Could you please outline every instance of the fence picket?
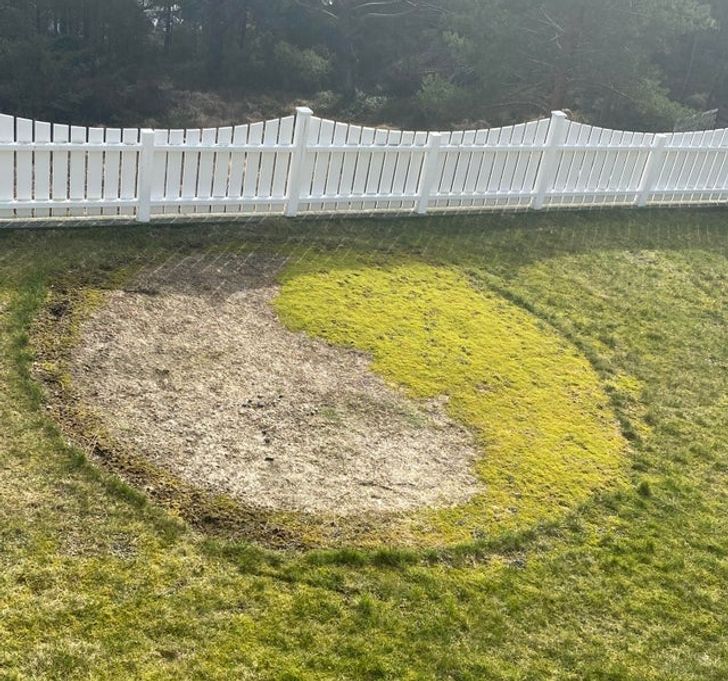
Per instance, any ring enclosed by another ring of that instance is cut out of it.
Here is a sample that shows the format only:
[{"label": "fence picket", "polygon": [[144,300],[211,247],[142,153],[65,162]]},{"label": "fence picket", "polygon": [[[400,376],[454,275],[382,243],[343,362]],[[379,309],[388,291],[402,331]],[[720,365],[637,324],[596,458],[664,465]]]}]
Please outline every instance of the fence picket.
[{"label": "fence picket", "polygon": [[[344,159],[344,152],[340,151],[334,151],[329,154],[328,169],[325,183],[324,194],[328,197],[338,198],[342,171]],[[349,127],[343,123],[335,123],[333,130],[332,144],[336,146],[345,144]],[[326,202],[323,206],[324,211],[331,211],[336,210],[338,203],[334,201],[332,202]]]},{"label": "fence picket", "polygon": [[473,129],[461,132],[460,143],[465,149],[459,150],[456,161],[451,185],[449,191],[450,196],[448,202],[448,207],[457,207],[462,205],[466,181],[472,157],[472,152],[467,148],[473,145],[476,133]]},{"label": "fence picket", "polygon": [[[705,154],[704,161],[698,165],[697,171],[694,180],[694,186],[697,191],[690,196],[690,202],[700,201],[704,194],[703,189],[707,186],[707,182],[716,159],[716,154],[712,151]],[[713,149],[715,145],[718,131],[706,131],[703,137],[702,143],[709,148]],[[698,198],[695,197],[697,193]]]},{"label": "fence picket", "polygon": [[[36,122],[34,138],[36,143],[42,146],[37,147],[34,156],[34,178],[35,182],[34,191],[34,200],[46,202],[50,199],[51,157],[50,147],[51,139],[51,124],[43,122]],[[34,209],[34,216],[40,218],[50,216],[50,209],[43,207],[39,207]]]},{"label": "fence picket", "polygon": [[[399,140],[400,146],[395,158],[395,164],[390,191],[392,196],[397,197],[402,197],[406,191],[406,181],[413,155],[412,149],[415,141],[415,133],[412,131],[406,131],[401,133]],[[390,201],[387,206],[387,210],[401,210],[405,208],[405,202],[403,198],[397,198],[393,201]]]},{"label": "fence picket", "polygon": [[[14,158],[15,152],[9,147],[0,151],[0,202],[11,202],[14,198]],[[15,119],[6,115],[0,115],[0,144],[9,145],[15,141]],[[15,215],[13,209],[0,209],[0,218],[11,218]]]},{"label": "fence picket", "polygon": [[547,194],[553,186],[562,156],[562,153],[559,148],[567,134],[569,126],[567,116],[562,112],[553,112],[551,119],[550,126],[537,177],[535,194],[532,206],[537,210],[544,207]]},{"label": "fence picket", "polygon": [[[475,190],[477,197],[473,205],[481,207],[487,204],[486,194],[491,190],[493,171],[498,154],[492,150],[484,150]],[[497,146],[502,130],[501,128],[487,130],[487,135],[484,144],[489,147]]]},{"label": "fence picket", "polygon": [[[103,188],[103,197],[105,201],[115,201],[119,199],[120,195],[120,182],[121,152],[113,148],[108,148],[105,152]],[[111,147],[115,147],[121,144],[121,137],[122,131],[119,129],[106,129],[106,143]],[[102,214],[109,216],[118,214],[118,206],[106,207],[102,209]]]},{"label": "fence picket", "polygon": [[[246,155],[246,160],[243,184],[243,199],[249,199],[250,206],[254,206],[254,200],[257,196],[258,179],[259,175],[261,159],[261,153],[258,151],[249,151]],[[262,145],[264,130],[264,125],[261,121],[260,123],[251,124],[249,130],[248,143],[252,145]],[[248,202],[244,200],[243,205],[245,211],[248,207]]]},{"label": "fence picket", "polygon": [[[387,197],[392,195],[392,188],[396,167],[401,151],[401,147],[402,131],[396,130],[388,130],[384,143],[387,148],[386,152],[382,154],[382,165],[379,183],[377,193],[380,197]],[[380,200],[374,205],[375,209],[383,209],[388,210],[391,205],[391,201],[387,200]]]},{"label": "fence picket", "polygon": [[508,206],[513,199],[510,195],[514,188],[514,180],[515,172],[518,160],[518,153],[517,148],[523,144],[523,138],[525,131],[525,125],[521,124],[510,128],[510,134],[508,140],[508,145],[516,148],[508,151],[504,155],[504,162],[498,192],[503,196],[499,204],[503,206]]},{"label": "fence picket", "polygon": [[[170,130],[168,140],[170,147],[167,153],[167,170],[163,196],[165,203],[172,203],[179,199],[181,195],[183,180],[182,172],[183,162],[183,153],[181,149],[183,147],[185,134],[184,130]],[[178,213],[179,207],[172,205],[165,205],[163,211],[165,214]],[[179,146],[180,150],[176,150]]]},{"label": "fence picket", "polygon": [[[416,196],[424,170],[427,151],[428,138],[428,134],[423,131],[414,133],[413,146],[414,150],[411,156],[406,179],[404,193],[409,196]],[[407,210],[417,209],[418,205],[417,198],[404,202],[404,204]]]},{"label": "fence picket", "polygon": [[[472,196],[476,191],[477,184],[484,157],[484,152],[477,148],[470,152],[469,164],[463,187],[463,192],[465,195],[465,201],[460,205],[471,206],[475,205],[475,200]],[[485,144],[488,131],[484,129],[476,130],[472,143],[473,147],[479,147]]]},{"label": "fence picket", "polygon": [[[227,198],[236,199],[242,197],[242,184],[246,157],[245,152],[238,148],[247,143],[248,135],[248,125],[243,125],[234,127],[232,142],[234,149],[230,159],[230,174]],[[228,204],[228,211],[238,213],[243,211],[243,205],[239,203]]]},{"label": "fence picket", "polygon": [[[591,161],[585,183],[585,205],[592,206],[596,204],[598,200],[596,192],[605,160],[606,154],[595,150],[592,154]],[[592,127],[592,132],[588,141],[596,148],[601,148],[606,146],[610,137],[609,131],[596,127]]]},{"label": "fence picket", "polygon": [[[81,148],[75,148],[70,151],[69,156],[69,200],[74,203],[85,200],[86,180],[86,168],[87,152]],[[71,126],[70,135],[70,142],[77,145],[83,145],[87,140],[87,129],[79,126]],[[69,214],[73,216],[79,216],[84,214],[84,209],[76,205],[69,205]]]},{"label": "fence picket", "polygon": [[539,148],[546,144],[549,125],[549,119],[543,119],[534,123],[534,134],[531,143],[533,148],[528,151],[527,159],[527,167],[524,176],[522,188],[524,196],[521,200],[520,207],[528,207],[534,194],[541,157]]},{"label": "fence picket", "polygon": [[[271,198],[273,194],[273,177],[276,153],[273,151],[264,151],[262,154],[259,177],[258,187],[256,197],[262,199]],[[264,130],[263,144],[267,147],[273,147],[277,144],[280,121],[277,119],[265,122]],[[265,212],[270,212],[272,206],[266,206]]]},{"label": "fence picket", "polygon": [[21,207],[23,204],[32,205],[33,189],[33,152],[30,144],[33,140],[33,121],[27,119],[17,118],[16,123],[16,139],[19,144],[16,156],[15,198],[18,203],[16,210],[16,216],[26,218],[32,216],[32,209]]},{"label": "fence picket", "polygon": [[[344,155],[344,160],[342,166],[340,187],[339,185],[339,191],[342,196],[351,196],[354,192],[354,178],[358,160],[360,153],[355,153],[355,151],[347,151]],[[355,148],[361,143],[362,130],[361,126],[349,125],[345,142],[346,146],[351,146]],[[341,204],[341,210],[351,210],[351,202],[345,204]]]},{"label": "fence picket", "polygon": [[[612,172],[615,162],[616,152],[612,150],[603,152],[604,160],[600,167],[595,189],[597,197],[608,190]],[[609,149],[620,142],[622,135],[620,131],[609,130],[605,146]]]},{"label": "fence picket", "polygon": [[726,197],[722,195],[728,183],[728,129],[725,129],[721,144],[723,147],[721,162],[715,178],[710,187],[712,192],[710,197],[709,202]]},{"label": "fence picket", "polygon": [[373,145],[377,148],[371,155],[368,178],[366,183],[365,194],[368,198],[364,205],[364,209],[373,210],[378,204],[383,171],[387,140],[389,135],[389,131],[384,129],[375,129]]},{"label": "fence picket", "polygon": [[[88,142],[99,145],[100,149],[88,152],[87,160],[86,179],[86,199],[91,202],[99,203],[102,197],[103,165],[104,160],[102,148],[104,143],[105,133],[103,128],[90,128],[88,131]],[[93,215],[102,215],[101,208],[97,205],[91,205],[86,210],[86,214]]]},{"label": "fence picket", "polygon": [[208,128],[202,130],[201,146],[205,149],[200,152],[196,197],[199,200],[195,203],[194,212],[206,214],[211,212],[211,206],[204,200],[212,198],[212,187],[215,152],[207,149],[216,144],[218,131],[214,128]]},{"label": "fence picket", "polygon": [[[163,201],[166,188],[166,178],[169,153],[165,148],[153,150],[153,157],[151,179],[151,192],[150,199],[153,203]],[[163,147],[168,144],[171,131],[167,130],[154,130],[154,147]],[[164,214],[164,206],[154,205],[151,208],[151,215]]]},{"label": "fence picket", "polygon": [[[216,152],[215,156],[212,189],[212,197],[217,200],[223,199],[227,197],[230,167],[230,155],[229,148],[232,142],[233,131],[232,127],[223,127],[218,130],[217,141],[218,146],[223,147]],[[226,206],[223,206],[222,210],[227,212]]]},{"label": "fence picket", "polygon": [[[120,187],[120,199],[126,201],[133,200],[137,194],[137,170],[139,163],[139,151],[138,147],[139,139],[139,129],[124,129],[122,133],[122,145],[128,147],[128,149],[122,149],[121,156]],[[120,215],[132,215],[134,212],[134,208],[123,205],[120,209]]]},{"label": "fence picket", "polygon": [[[357,165],[355,171],[352,195],[355,197],[361,197],[365,194],[367,179],[372,158],[372,153],[366,150],[367,147],[373,144],[375,136],[375,129],[367,127],[361,129],[361,145],[363,148],[357,153]],[[352,203],[351,208],[355,211],[359,211],[364,210],[365,203],[360,199]]]},{"label": "fence picket", "polygon": [[[275,154],[275,165],[272,186],[272,197],[275,199],[283,199],[287,196],[286,191],[290,170],[292,151],[283,150],[282,153]],[[292,146],[295,126],[295,117],[287,117],[280,120],[280,124],[278,136],[278,144]]]},{"label": "fence picket", "polygon": [[[189,205],[195,200],[197,193],[197,182],[199,165],[200,153],[196,148],[200,146],[202,131],[198,129],[187,129],[185,133],[185,149],[183,161],[182,196],[183,207],[189,209]],[[185,200],[187,204],[185,207]]]},{"label": "fence picket", "polygon": [[52,209],[52,215],[62,217],[67,215],[67,209],[63,204],[68,200],[68,161],[69,155],[67,151],[62,150],[65,143],[70,142],[70,129],[68,125],[53,125],[53,141],[56,146],[53,152],[52,165],[53,180],[52,185],[52,193],[54,202],[60,206]]}]

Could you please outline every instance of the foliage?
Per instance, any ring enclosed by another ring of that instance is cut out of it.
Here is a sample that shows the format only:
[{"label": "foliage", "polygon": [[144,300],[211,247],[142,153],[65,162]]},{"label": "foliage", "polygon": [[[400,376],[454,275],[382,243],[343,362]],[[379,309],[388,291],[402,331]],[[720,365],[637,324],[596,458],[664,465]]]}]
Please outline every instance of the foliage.
[{"label": "foliage", "polygon": [[708,6],[695,0],[674,0],[668,4],[644,0],[627,3],[622,0],[591,2],[584,0],[556,0],[546,3],[519,0],[515,2],[467,0],[458,0],[459,11],[453,15],[453,27],[460,40],[455,46],[458,67],[469,74],[469,86],[482,94],[483,112],[508,118],[524,111],[543,111],[571,108],[595,123],[627,128],[643,125],[672,125],[670,106],[674,105],[666,90],[661,93],[664,104],[656,99],[663,75],[655,65],[656,56],[663,53],[675,37],[687,34],[712,31],[714,25]]},{"label": "foliage", "polygon": [[467,90],[437,74],[428,74],[423,80],[417,96],[417,104],[424,117],[429,121],[436,121],[451,122],[464,118],[469,114],[468,107],[473,102],[467,95]]},{"label": "foliage", "polygon": [[284,87],[294,92],[318,92],[324,88],[331,73],[331,63],[326,57],[311,49],[299,49],[287,42],[283,41],[275,45],[273,52],[273,57],[278,73],[277,81]]}]

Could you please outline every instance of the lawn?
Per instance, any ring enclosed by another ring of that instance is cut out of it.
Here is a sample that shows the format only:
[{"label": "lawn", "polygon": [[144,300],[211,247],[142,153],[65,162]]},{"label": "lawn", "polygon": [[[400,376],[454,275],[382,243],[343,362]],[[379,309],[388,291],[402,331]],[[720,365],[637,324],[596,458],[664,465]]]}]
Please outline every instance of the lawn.
[{"label": "lawn", "polygon": [[[0,232],[0,678],[80,679],[179,678],[218,679],[696,679],[728,679],[728,340],[728,226],[723,210],[674,210],[479,216],[391,221],[279,222],[248,224]],[[276,306],[286,323],[331,342],[371,352],[376,370],[417,398],[448,391],[452,414],[483,435],[485,450],[497,451],[508,472],[486,459],[479,472],[522,523],[478,507],[463,518],[446,518],[426,541],[346,542],[333,547],[280,549],[245,540],[245,534],[188,524],[183,510],[125,484],[64,436],[54,422],[33,368],[37,358],[35,321],[55,296],[112,288],[139,267],[178,260],[254,253],[279,253],[291,259]],[[593,460],[578,475],[570,465],[575,455],[548,442],[562,422],[579,432]],[[514,377],[502,402],[470,381],[469,358],[495,381],[507,369]],[[504,426],[515,404],[528,404],[539,427],[526,434]],[[584,418],[606,410],[619,428],[619,458],[605,429],[590,430]],[[415,331],[430,321],[427,311],[436,310],[438,344],[430,347],[414,332],[397,337],[399,321]],[[578,389],[583,412],[555,399],[565,380],[552,361],[560,353],[570,388]],[[484,325],[463,322],[453,300],[468,304],[495,332],[478,337]],[[544,367],[530,397],[518,368]],[[453,358],[441,349],[455,343],[463,360],[435,371]],[[497,418],[478,423],[481,396]],[[400,314],[377,302],[394,295]],[[478,348],[487,348],[493,362],[479,360]]]}]

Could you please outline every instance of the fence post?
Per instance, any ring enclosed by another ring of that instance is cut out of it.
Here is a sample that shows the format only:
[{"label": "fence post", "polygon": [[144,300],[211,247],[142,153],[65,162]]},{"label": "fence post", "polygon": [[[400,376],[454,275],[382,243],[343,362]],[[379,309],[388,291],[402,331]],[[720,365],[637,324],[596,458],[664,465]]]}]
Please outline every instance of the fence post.
[{"label": "fence post", "polygon": [[558,168],[559,154],[559,149],[565,140],[568,118],[564,112],[554,111],[551,115],[551,120],[539,169],[535,184],[535,193],[532,204],[532,209],[539,210],[543,208],[547,194],[553,188]]},{"label": "fence post", "polygon": [[141,132],[141,150],[139,160],[138,198],[137,215],[137,221],[143,223],[149,223],[151,220],[151,199],[153,170],[155,147],[155,132],[150,129],[143,129]]},{"label": "fence post", "polygon": [[636,203],[637,207],[643,207],[647,206],[650,196],[656,185],[662,165],[662,162],[668,137],[664,134],[659,134],[654,137],[649,153],[640,185],[637,196]]},{"label": "fence post", "polygon": [[291,217],[297,216],[301,193],[301,185],[303,178],[303,171],[306,152],[309,122],[314,112],[308,107],[297,107],[293,141],[293,148],[290,166],[286,207],[286,216]]},{"label": "fence post", "polygon": [[417,204],[416,212],[421,215],[426,214],[436,179],[442,139],[441,133],[437,132],[432,132],[429,137],[423,166],[421,182]]}]

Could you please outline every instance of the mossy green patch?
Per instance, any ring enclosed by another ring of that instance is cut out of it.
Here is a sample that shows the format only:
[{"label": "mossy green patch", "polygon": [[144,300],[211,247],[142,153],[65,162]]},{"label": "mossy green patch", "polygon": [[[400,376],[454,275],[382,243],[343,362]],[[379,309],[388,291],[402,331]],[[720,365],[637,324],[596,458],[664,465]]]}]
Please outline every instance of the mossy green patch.
[{"label": "mossy green patch", "polygon": [[485,490],[462,508],[426,512],[411,519],[410,532],[428,543],[463,542],[501,532],[526,529],[554,519],[588,499],[597,490],[616,483],[623,473],[625,443],[596,372],[582,355],[549,326],[490,290],[476,290],[464,273],[456,269],[401,262],[390,266],[328,267],[322,271],[294,272],[285,278],[276,307],[283,321],[291,328],[319,336],[332,343],[371,353],[373,369],[415,398],[446,398],[450,415],[472,429],[485,453],[476,468]]}]

